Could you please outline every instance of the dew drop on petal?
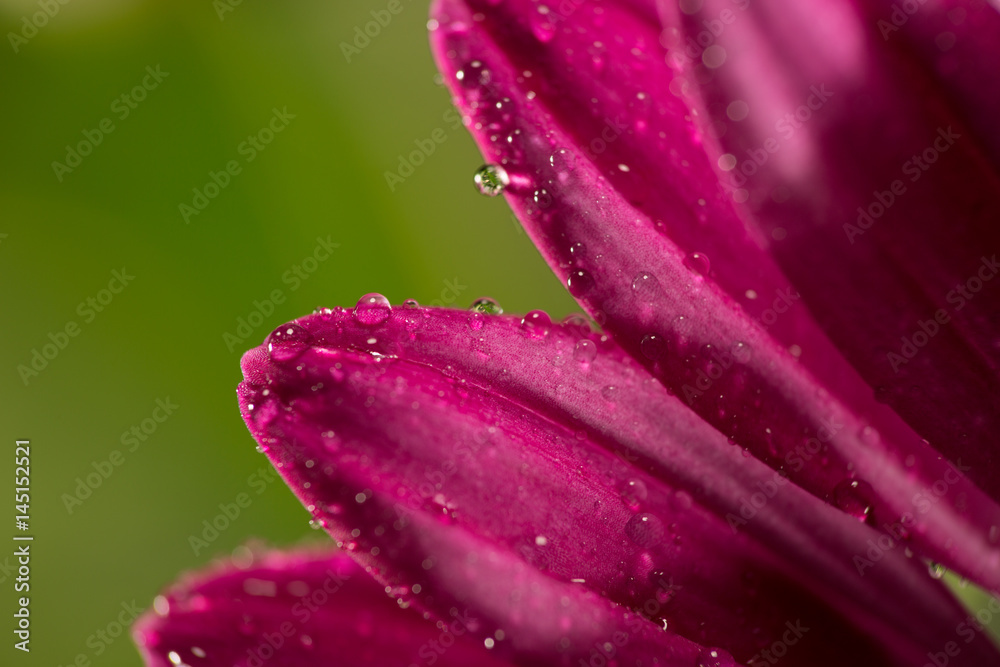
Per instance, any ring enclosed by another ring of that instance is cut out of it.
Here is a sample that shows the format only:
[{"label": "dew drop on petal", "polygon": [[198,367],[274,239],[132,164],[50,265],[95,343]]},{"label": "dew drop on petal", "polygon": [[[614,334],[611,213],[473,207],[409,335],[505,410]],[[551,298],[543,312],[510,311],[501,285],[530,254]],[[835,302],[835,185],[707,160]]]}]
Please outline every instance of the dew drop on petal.
[{"label": "dew drop on petal", "polygon": [[650,334],[643,337],[640,343],[640,349],[642,353],[647,359],[655,361],[661,357],[665,351],[666,347],[666,343],[663,337],[655,334]]},{"label": "dew drop on petal", "polygon": [[288,323],[277,328],[268,336],[268,352],[272,360],[281,362],[293,360],[302,354],[308,347],[312,341],[312,336],[301,326],[295,323]]},{"label": "dew drop on petal", "polygon": [[928,561],[928,572],[930,576],[934,579],[940,579],[946,574],[947,570],[945,566],[939,563],[932,561]]},{"label": "dew drop on petal", "polygon": [[581,296],[588,291],[594,286],[594,281],[590,274],[585,270],[581,269],[577,269],[570,272],[566,282],[567,288],[573,296]]},{"label": "dew drop on petal", "polygon": [[403,306],[410,309],[419,307],[419,303],[416,299],[407,299],[403,302]]},{"label": "dew drop on petal", "polygon": [[542,338],[548,335],[551,322],[549,315],[545,311],[539,310],[532,310],[523,317],[520,327],[522,332],[533,338]]},{"label": "dew drop on petal", "polygon": [[631,542],[640,547],[645,548],[651,547],[662,542],[666,534],[666,530],[661,520],[653,514],[647,513],[641,513],[633,516],[627,523],[625,527],[626,535]]},{"label": "dew drop on petal", "polygon": [[593,341],[586,339],[582,339],[576,343],[573,354],[573,358],[580,366],[584,370],[588,370],[591,364],[596,357],[597,351],[596,345]]},{"label": "dew drop on petal", "polygon": [[484,195],[494,197],[502,193],[510,183],[510,178],[505,168],[499,165],[493,164],[481,166],[474,175],[474,182],[479,192]]},{"label": "dew drop on petal", "polygon": [[354,319],[360,324],[367,326],[377,326],[382,324],[391,316],[391,306],[387,298],[380,294],[376,293],[371,293],[365,295],[358,301],[354,310]]},{"label": "dew drop on petal", "polygon": [[485,297],[478,299],[471,304],[470,309],[475,312],[490,315],[499,315],[504,313],[503,309],[497,301],[491,298]]},{"label": "dew drop on petal", "polygon": [[708,276],[710,269],[710,263],[708,257],[704,253],[692,252],[686,256],[683,263],[688,269],[702,276]]},{"label": "dew drop on petal", "polygon": [[645,483],[638,479],[628,479],[622,494],[622,497],[630,509],[634,511],[638,510],[642,502],[646,500],[648,493]]},{"label": "dew drop on petal", "polygon": [[656,276],[647,270],[636,275],[632,282],[632,289],[640,299],[651,303],[656,297],[660,290],[660,286]]},{"label": "dew drop on petal", "polygon": [[484,324],[484,314],[477,312],[473,312],[468,319],[468,324],[471,330],[476,331],[481,330]]},{"label": "dew drop on petal", "polygon": [[859,479],[840,481],[833,490],[833,498],[835,506],[856,519],[862,522],[866,521],[871,511],[874,497],[874,490],[868,482]]}]

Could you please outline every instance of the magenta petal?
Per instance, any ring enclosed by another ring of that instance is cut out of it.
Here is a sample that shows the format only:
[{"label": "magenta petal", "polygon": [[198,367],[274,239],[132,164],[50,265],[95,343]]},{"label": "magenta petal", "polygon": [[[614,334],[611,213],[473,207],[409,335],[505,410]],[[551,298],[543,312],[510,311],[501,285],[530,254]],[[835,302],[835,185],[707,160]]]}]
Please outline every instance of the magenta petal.
[{"label": "magenta petal", "polygon": [[[944,3],[930,2],[905,21],[906,35],[880,28],[878,5],[891,14],[890,3],[867,3],[866,13],[855,3],[806,2],[789,11],[784,3],[762,0],[754,3],[713,41],[720,64],[690,63],[687,72],[694,106],[707,109],[725,148],[710,152],[721,160],[723,186],[747,206],[763,237],[774,239],[770,249],[824,330],[878,395],[951,462],[964,461],[968,476],[995,499],[1000,499],[1000,457],[996,456],[996,434],[1000,428],[1000,261],[1000,208],[996,145],[997,86],[988,85],[999,20],[991,6],[966,15],[956,30],[965,38],[947,55],[928,42],[931,32],[946,31]],[[727,0],[707,0],[696,14],[678,19],[685,31],[676,48],[705,29],[703,24],[731,5]],[[726,114],[734,102],[748,109],[745,119],[733,120]],[[669,16],[675,3],[663,2]]]},{"label": "magenta petal", "polygon": [[1000,56],[1000,43],[996,40],[1000,32],[1000,12],[996,4],[983,0],[925,0],[915,5],[892,0],[867,0],[862,4],[867,10],[868,20],[874,23],[887,45],[918,61],[937,81],[948,100],[949,106],[960,115],[976,136],[975,141],[988,152],[995,167],[1000,167],[1000,134],[996,121],[1000,111],[1000,87],[988,84],[996,78],[995,64]]},{"label": "magenta petal", "polygon": [[[589,658],[592,648],[633,624],[653,643],[634,642],[623,660],[639,659],[653,647],[687,656],[696,644],[724,647],[744,662],[786,632],[786,623],[800,618],[813,629],[791,664],[839,664],[866,655],[915,659],[948,637],[963,615],[947,593],[896,545],[878,555],[879,565],[859,569],[855,556],[864,554],[876,532],[813,499],[731,445],[611,344],[572,327],[554,326],[541,317],[516,319],[456,311],[396,307],[376,318],[337,309],[279,327],[265,346],[245,354],[241,406],[252,433],[303,502],[346,549],[403,598],[443,618],[455,607],[481,615],[485,635],[502,629],[509,639],[501,648],[513,662]],[[528,610],[550,607],[568,598],[562,630],[536,624]],[[625,615],[615,605],[642,610],[652,620],[665,620],[669,631],[649,633],[656,624]],[[746,516],[746,504],[764,491],[767,507]],[[993,655],[983,642],[968,652],[971,661]],[[529,602],[520,599],[524,586],[533,592]]]},{"label": "magenta petal", "polygon": [[472,642],[461,623],[446,629],[412,610],[403,609],[376,582],[345,554],[325,551],[255,553],[253,559],[223,564],[183,579],[155,601],[154,607],[137,622],[132,633],[148,667],[234,667],[303,667],[319,665],[402,667],[434,658],[435,663],[446,667],[472,664],[496,667],[509,664],[497,660],[478,642]]},{"label": "magenta petal", "polygon": [[[876,402],[871,390],[796,303],[798,297],[743,230],[730,201],[722,197],[701,136],[672,91],[676,87],[659,44],[659,25],[647,6],[603,3],[545,20],[529,3],[443,0],[435,4],[432,46],[486,159],[504,166],[512,181],[505,195],[547,260],[581,302],[615,337],[616,341],[689,404],[706,421],[814,495],[857,513],[850,489],[854,481],[871,490],[869,522],[890,534],[906,533],[917,552],[947,564],[991,588],[1000,591],[999,508],[886,407]],[[628,120],[615,133],[601,134],[606,118]],[[800,362],[786,350],[793,343],[803,350]],[[931,488],[940,489],[933,503],[923,500]],[[592,50],[595,40],[603,46],[596,61]]]}]

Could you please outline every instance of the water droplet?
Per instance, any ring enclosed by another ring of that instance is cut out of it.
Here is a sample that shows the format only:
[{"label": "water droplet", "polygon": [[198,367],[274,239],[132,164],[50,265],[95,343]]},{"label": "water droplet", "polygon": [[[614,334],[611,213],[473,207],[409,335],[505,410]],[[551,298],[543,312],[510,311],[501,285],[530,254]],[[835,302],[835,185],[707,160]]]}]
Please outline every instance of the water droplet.
[{"label": "water droplet", "polygon": [[594,280],[586,270],[578,269],[570,272],[566,283],[568,289],[573,296],[580,296],[591,289],[594,285]]},{"label": "water droplet", "polygon": [[533,199],[540,209],[546,209],[553,203],[553,199],[550,193],[544,188],[540,188],[534,192]]},{"label": "water droplet", "polygon": [[376,293],[370,293],[362,297],[357,303],[354,312],[354,319],[359,323],[365,326],[378,326],[385,322],[391,315],[391,306],[387,298],[380,294]]},{"label": "water droplet", "polygon": [[647,498],[648,494],[646,485],[640,479],[631,479],[626,483],[625,488],[622,494],[623,499],[632,511],[638,510],[642,502]]},{"label": "water droplet", "polygon": [[940,579],[944,576],[947,571],[946,567],[939,563],[932,561],[928,561],[928,571],[930,575],[933,579]]},{"label": "water droplet", "polygon": [[490,315],[499,315],[504,313],[503,309],[498,302],[493,299],[486,297],[478,299],[471,304],[470,309],[475,312]]},{"label": "water droplet", "polygon": [[858,436],[863,443],[869,446],[874,446],[878,445],[880,438],[878,431],[870,426],[865,426],[859,431]]},{"label": "water droplet", "polygon": [[637,275],[632,282],[632,288],[638,297],[647,302],[652,302],[659,293],[661,289],[658,280],[651,272],[646,271]]},{"label": "water droplet", "polygon": [[555,34],[555,27],[548,17],[548,11],[543,13],[541,9],[548,9],[543,7],[539,7],[539,12],[531,15],[529,19],[530,26],[533,34],[540,42],[545,43],[549,42]]},{"label": "water droplet", "polygon": [[415,308],[419,307],[419,303],[416,299],[407,299],[403,302],[403,306],[407,308]]},{"label": "water droplet", "polygon": [[588,370],[591,364],[596,357],[597,351],[597,347],[595,343],[588,339],[582,339],[577,342],[573,353],[573,357],[578,363],[583,370]]},{"label": "water droplet", "polygon": [[562,326],[581,337],[585,337],[592,333],[592,328],[590,323],[586,317],[578,313],[574,313],[569,315],[561,322]]},{"label": "water droplet", "polygon": [[491,164],[482,166],[474,175],[474,181],[477,188],[480,193],[487,196],[494,197],[502,193],[511,181],[506,170],[500,165]]},{"label": "water droplet", "polygon": [[617,401],[619,393],[619,391],[617,387],[613,385],[607,385],[601,389],[601,395],[607,400],[613,402]]},{"label": "water droplet", "polygon": [[752,348],[747,344],[738,340],[732,345],[731,352],[735,360],[739,363],[744,364],[750,361],[752,354]]},{"label": "water droplet", "polygon": [[862,522],[866,521],[872,509],[873,499],[875,495],[872,486],[864,480],[856,479],[852,480],[844,480],[836,485],[833,492],[834,505],[849,515]]},{"label": "water droplet", "polygon": [[696,660],[695,667],[732,667],[736,664],[734,658],[725,650],[718,648],[704,648],[698,655]]},{"label": "water droplet", "polygon": [[281,362],[293,360],[302,354],[308,347],[312,341],[311,335],[301,326],[293,322],[280,326],[269,335],[268,342],[268,352],[272,360]]},{"label": "water droplet", "polygon": [[549,315],[545,312],[540,310],[533,310],[526,314],[521,321],[521,331],[533,338],[542,338],[548,335],[551,322]]},{"label": "water droplet", "polygon": [[575,164],[575,157],[572,152],[564,148],[560,148],[553,152],[550,157],[550,165],[558,172],[565,172],[571,170]]},{"label": "water droplet", "polygon": [[708,276],[710,269],[710,263],[708,257],[703,253],[693,252],[688,254],[683,263],[690,270],[702,276]]},{"label": "water droplet", "polygon": [[654,361],[660,358],[666,350],[666,343],[663,337],[655,334],[650,334],[643,337],[640,343],[640,349],[642,353],[646,358]]},{"label": "water droplet", "polygon": [[647,513],[642,513],[634,516],[628,521],[625,527],[626,536],[636,545],[643,548],[649,548],[662,542],[666,534],[666,530],[661,520],[653,514]]},{"label": "water droplet", "polygon": [[477,312],[473,312],[468,319],[468,324],[471,330],[476,331],[481,330],[484,324],[484,314]]}]

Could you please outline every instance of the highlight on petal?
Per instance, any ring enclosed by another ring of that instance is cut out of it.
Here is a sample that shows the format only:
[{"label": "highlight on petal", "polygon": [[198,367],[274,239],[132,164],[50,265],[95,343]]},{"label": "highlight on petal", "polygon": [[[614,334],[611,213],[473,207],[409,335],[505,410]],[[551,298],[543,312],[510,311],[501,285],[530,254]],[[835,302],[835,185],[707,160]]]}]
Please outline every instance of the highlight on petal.
[{"label": "highlight on petal", "polygon": [[[717,167],[707,161],[713,138],[679,97],[686,82],[676,77],[658,40],[669,42],[650,3],[593,3],[545,17],[528,1],[440,0],[433,7],[432,50],[487,161],[503,167],[511,183],[503,193],[548,262],[580,302],[626,351],[711,425],[807,491],[880,529],[893,544],[905,542],[921,555],[943,563],[993,590],[1000,590],[1000,509],[967,476],[990,488],[983,450],[946,461],[892,410],[877,401],[872,391],[799,303],[800,296],[758,245],[782,235],[775,226],[765,236],[748,234],[730,193],[719,192]],[[852,327],[875,326],[867,319],[840,313]],[[785,152],[789,160],[810,158],[806,146]]]},{"label": "highlight on petal", "polygon": [[[858,561],[879,533],[810,496],[730,444],[608,340],[576,324],[555,325],[538,312],[521,320],[473,312],[388,307],[375,319],[364,309],[323,311],[276,329],[265,345],[244,355],[240,403],[250,431],[313,516],[348,552],[405,601],[440,618],[469,609],[481,615],[477,637],[505,636],[493,651],[516,664],[572,664],[613,647],[622,665],[658,657],[688,667],[700,651],[720,648],[746,663],[779,640],[798,621],[811,630],[786,664],[843,664],[860,656],[879,656],[880,664],[907,664],[948,639],[964,615],[946,591],[900,548],[886,549],[875,567],[859,569]],[[988,642],[979,637],[966,653],[967,664],[996,657]]]},{"label": "highlight on petal", "polygon": [[153,608],[136,623],[133,634],[147,667],[262,667],[299,667],[322,665],[396,667],[431,662],[446,667],[471,664],[498,667],[508,664],[495,659],[481,642],[470,641],[463,617],[435,623],[398,604],[363,569],[341,551],[312,549],[286,553],[242,547],[237,558],[186,577],[156,599]]}]

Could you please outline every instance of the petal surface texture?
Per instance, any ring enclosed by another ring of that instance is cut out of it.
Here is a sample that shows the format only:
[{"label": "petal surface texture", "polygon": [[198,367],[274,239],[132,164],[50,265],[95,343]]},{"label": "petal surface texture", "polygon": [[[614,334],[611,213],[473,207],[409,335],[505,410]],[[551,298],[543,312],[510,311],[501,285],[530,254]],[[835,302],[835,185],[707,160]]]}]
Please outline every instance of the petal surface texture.
[{"label": "petal surface texture", "polygon": [[[804,308],[804,289],[788,281],[767,248],[777,230],[743,222],[748,212],[719,181],[721,150],[688,80],[677,75],[660,40],[683,39],[681,18],[675,32],[662,32],[656,8],[649,2],[596,2],[539,14],[539,6],[527,0],[440,0],[434,5],[431,41],[439,65],[487,161],[505,168],[509,179],[505,197],[554,271],[616,342],[713,427],[817,497],[853,514],[863,505],[862,518],[890,535],[903,535],[918,553],[943,563],[991,589],[1000,591],[1000,508],[984,491],[995,492],[994,458],[981,446],[927,444],[921,433],[877,397],[872,387],[817,324],[814,305]],[[847,311],[840,313],[849,328],[877,327],[888,306],[878,299],[865,320]],[[989,391],[972,397],[972,411],[991,423]],[[795,144],[777,154],[812,165],[809,149]],[[826,270],[849,282],[852,264]],[[948,421],[954,417],[938,404],[925,411]],[[972,384],[988,390],[982,372]],[[852,284],[849,294],[862,295],[865,287]],[[931,503],[925,495],[930,488],[941,489]],[[946,388],[964,380],[947,377]]]},{"label": "petal surface texture", "polygon": [[[380,309],[324,311],[277,328],[265,345],[244,355],[240,402],[249,429],[300,499],[338,543],[407,603],[444,619],[467,610],[482,621],[475,634],[485,638],[505,634],[494,654],[517,664],[578,664],[606,646],[615,650],[620,664],[692,665],[703,651],[723,649],[744,665],[787,635],[787,664],[910,664],[948,639],[964,615],[942,586],[895,541],[865,556],[880,533],[815,498],[731,444],[610,341],[575,325],[554,325],[537,312],[522,319],[462,311],[384,306]],[[988,642],[978,637],[965,654],[969,664],[997,658]],[[809,627],[807,636],[795,637],[790,627]]]},{"label": "petal surface texture", "polygon": [[404,667],[429,661],[447,667],[471,664],[498,667],[510,664],[496,660],[480,643],[469,641],[466,627],[474,618],[451,619],[449,623],[434,624],[412,610],[404,609],[373,579],[347,555],[326,549],[287,553],[257,551],[252,557],[219,564],[203,572],[188,575],[155,601],[154,607],[137,622],[132,633],[148,667],[261,667],[303,667],[319,665],[336,665],[346,667]]}]

